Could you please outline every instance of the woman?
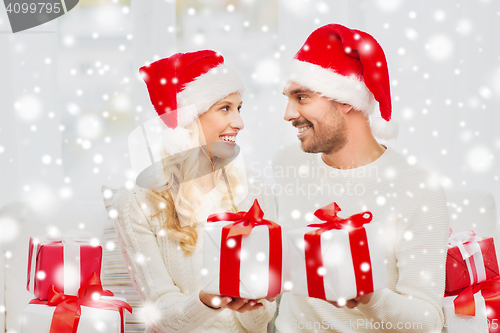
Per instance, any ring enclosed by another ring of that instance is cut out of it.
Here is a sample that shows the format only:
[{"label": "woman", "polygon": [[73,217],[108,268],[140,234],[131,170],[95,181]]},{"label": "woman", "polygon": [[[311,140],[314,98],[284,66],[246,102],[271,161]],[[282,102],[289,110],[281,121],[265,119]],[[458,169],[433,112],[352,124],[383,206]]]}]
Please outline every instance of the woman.
[{"label": "woman", "polygon": [[224,65],[222,56],[212,51],[200,51],[192,53],[176,54],[141,68],[141,73],[147,85],[151,101],[165,126],[160,144],[164,157],[152,173],[150,169],[145,180],[150,190],[136,186],[130,190],[124,187],[116,195],[113,204],[118,213],[115,223],[123,254],[135,287],[145,304],[143,313],[148,324],[147,332],[264,332],[275,311],[275,304],[266,300],[248,300],[208,294],[202,291],[203,229],[207,216],[213,213],[225,211],[248,210],[254,198],[258,199],[267,219],[276,219],[273,197],[249,194],[242,200],[244,194],[240,189],[246,185],[246,178],[234,159],[237,153],[234,141],[244,126],[240,113],[243,85],[240,77]]}]

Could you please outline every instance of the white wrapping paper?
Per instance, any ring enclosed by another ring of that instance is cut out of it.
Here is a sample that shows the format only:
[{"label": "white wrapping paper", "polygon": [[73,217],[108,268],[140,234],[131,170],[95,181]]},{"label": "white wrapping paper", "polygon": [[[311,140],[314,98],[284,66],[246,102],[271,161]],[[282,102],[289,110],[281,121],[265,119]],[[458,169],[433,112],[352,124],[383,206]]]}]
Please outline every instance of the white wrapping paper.
[{"label": "white wrapping paper", "polygon": [[[98,332],[117,333],[121,333],[121,325],[124,325],[120,317],[120,313],[116,311],[92,308],[91,307],[81,306],[81,315],[77,331],[77,333],[94,333]],[[22,313],[21,333],[49,333],[53,315],[56,308],[55,306],[32,304],[28,304]],[[102,296],[101,299],[113,299],[125,301],[125,298],[113,297],[108,297]],[[127,312],[124,309],[124,320]]]},{"label": "white wrapping paper", "polygon": [[[356,283],[348,232],[345,230],[335,229],[321,233],[321,250],[325,272],[323,276],[325,293],[327,300],[336,301],[340,299],[349,300],[357,297],[357,292]],[[308,291],[308,285],[306,269],[305,248],[304,234],[319,229],[312,227],[293,229],[286,234],[288,246],[290,250],[290,263],[292,287],[290,291],[295,295],[304,296],[309,296]],[[385,260],[385,255],[381,236],[379,232],[379,226],[375,223],[372,223],[363,225],[366,231],[370,256],[374,291],[388,286],[387,274]]]},{"label": "white wrapping paper", "polygon": [[[442,332],[445,333],[488,333],[488,321],[486,313],[486,304],[481,292],[474,293],[474,297],[476,308],[476,314],[474,317],[455,314],[454,300],[457,296],[444,297],[443,302],[443,310],[445,317],[445,326]],[[492,323],[490,320],[489,324],[498,327],[498,320]]]},{"label": "white wrapping paper", "polygon": [[[268,295],[269,277],[269,230],[267,226],[257,226],[252,229],[250,235],[242,237],[241,252],[240,277],[240,298],[257,299],[264,298]],[[219,222],[208,223],[204,228],[204,249],[203,268],[202,272],[203,278],[203,291],[207,293],[216,294],[220,295],[219,287],[220,275],[220,262],[221,240],[222,228],[227,225],[234,222],[223,221]],[[283,289],[283,282],[289,280],[288,275],[289,269],[287,265],[288,262],[285,257],[287,252],[286,244],[284,236],[285,231],[282,225],[281,229],[282,233],[283,254],[282,261],[283,265],[282,270],[282,291]]]}]

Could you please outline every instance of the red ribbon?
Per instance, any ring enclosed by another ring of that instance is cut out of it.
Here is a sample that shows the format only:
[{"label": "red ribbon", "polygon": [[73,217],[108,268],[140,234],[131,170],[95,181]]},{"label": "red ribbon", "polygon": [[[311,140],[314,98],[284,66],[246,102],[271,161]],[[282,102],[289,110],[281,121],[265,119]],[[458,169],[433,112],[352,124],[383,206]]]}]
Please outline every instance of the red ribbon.
[{"label": "red ribbon", "polygon": [[475,316],[475,305],[474,294],[481,291],[482,295],[485,299],[489,299],[494,297],[499,298],[500,294],[500,277],[496,277],[482,282],[476,285],[470,286],[462,290],[454,300],[455,313],[468,316]]},{"label": "red ribbon", "polygon": [[[263,225],[268,227],[269,231],[269,278],[268,295],[265,297],[272,297],[278,295],[281,291],[282,259],[282,246],[281,227],[274,222],[262,218],[264,214],[255,198],[253,205],[247,212],[229,213],[229,212],[213,214],[207,218],[207,222],[234,221],[234,222],[223,227],[221,238],[220,282],[220,291],[221,295],[236,297],[240,297],[239,287],[240,279],[240,261],[241,241],[243,236],[248,236],[254,227]],[[236,243],[230,244],[229,239],[233,239]],[[235,245],[231,247],[228,245]]]},{"label": "red ribbon", "polygon": [[[483,265],[484,267],[484,262],[476,263],[474,257],[475,253],[471,247],[470,243],[476,242],[476,234],[473,230],[468,230],[453,234],[452,236],[449,236],[449,247],[456,246],[459,250],[463,257],[464,261],[468,262],[470,266],[470,272],[472,276],[470,283],[472,285],[479,283],[479,278],[476,266],[479,265]],[[466,253],[467,253],[468,257],[464,257],[463,250],[459,247],[462,246]],[[450,227],[450,233],[453,231]]]},{"label": "red ribbon", "polygon": [[[343,219],[337,216],[338,212],[342,210],[335,202],[315,211],[314,215],[321,220],[326,222],[317,224],[311,224],[307,227],[316,227],[320,229],[309,232],[304,235],[304,239],[306,244],[305,249],[306,270],[309,296],[326,300],[323,275],[320,274],[319,269],[323,267],[323,263],[321,251],[321,234],[332,229],[343,229],[348,231],[356,282],[357,296],[361,296],[373,292],[373,280],[371,268],[371,262],[366,232],[362,226],[372,220],[372,212],[365,212]],[[369,265],[366,271],[362,271],[362,265],[366,263]]]},{"label": "red ribbon", "polygon": [[132,313],[132,309],[130,305],[125,302],[118,300],[100,300],[100,296],[113,296],[112,292],[108,290],[103,290],[99,277],[95,271],[92,276],[80,288],[78,292],[79,296],[67,295],[58,291],[56,287],[52,285],[49,291],[49,297],[47,301],[41,301],[37,299],[31,300],[29,304],[39,304],[43,305],[56,306],[52,320],[49,333],[76,333],[81,315],[81,306],[84,306],[101,309],[117,311],[120,313],[121,321],[121,333],[124,333],[123,316],[124,318],[123,309],[125,309]]}]

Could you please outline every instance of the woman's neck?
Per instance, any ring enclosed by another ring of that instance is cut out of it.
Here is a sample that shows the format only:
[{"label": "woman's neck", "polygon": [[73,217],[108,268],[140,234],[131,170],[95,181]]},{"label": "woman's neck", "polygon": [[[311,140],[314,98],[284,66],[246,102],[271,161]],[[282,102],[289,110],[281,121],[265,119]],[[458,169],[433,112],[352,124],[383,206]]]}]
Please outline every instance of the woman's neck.
[{"label": "woman's neck", "polygon": [[209,193],[215,186],[213,167],[213,164],[209,157],[202,151],[200,151],[199,158],[199,167],[198,174],[202,176],[199,176],[195,181],[202,191],[203,195]]}]

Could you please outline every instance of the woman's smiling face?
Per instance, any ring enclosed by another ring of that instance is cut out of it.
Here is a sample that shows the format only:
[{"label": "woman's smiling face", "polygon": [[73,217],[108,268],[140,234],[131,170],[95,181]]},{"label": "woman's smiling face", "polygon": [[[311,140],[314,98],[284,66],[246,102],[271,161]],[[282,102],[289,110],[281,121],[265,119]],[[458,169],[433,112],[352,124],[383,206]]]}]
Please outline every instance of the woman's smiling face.
[{"label": "woman's smiling face", "polygon": [[240,115],[240,111],[242,103],[241,97],[239,93],[234,93],[227,96],[213,105],[209,110],[202,114],[199,118],[201,127],[200,138],[200,144],[204,145],[208,144],[209,152],[214,156],[225,158],[229,158],[233,156],[235,152],[236,139],[238,132],[244,128],[244,124]]}]

